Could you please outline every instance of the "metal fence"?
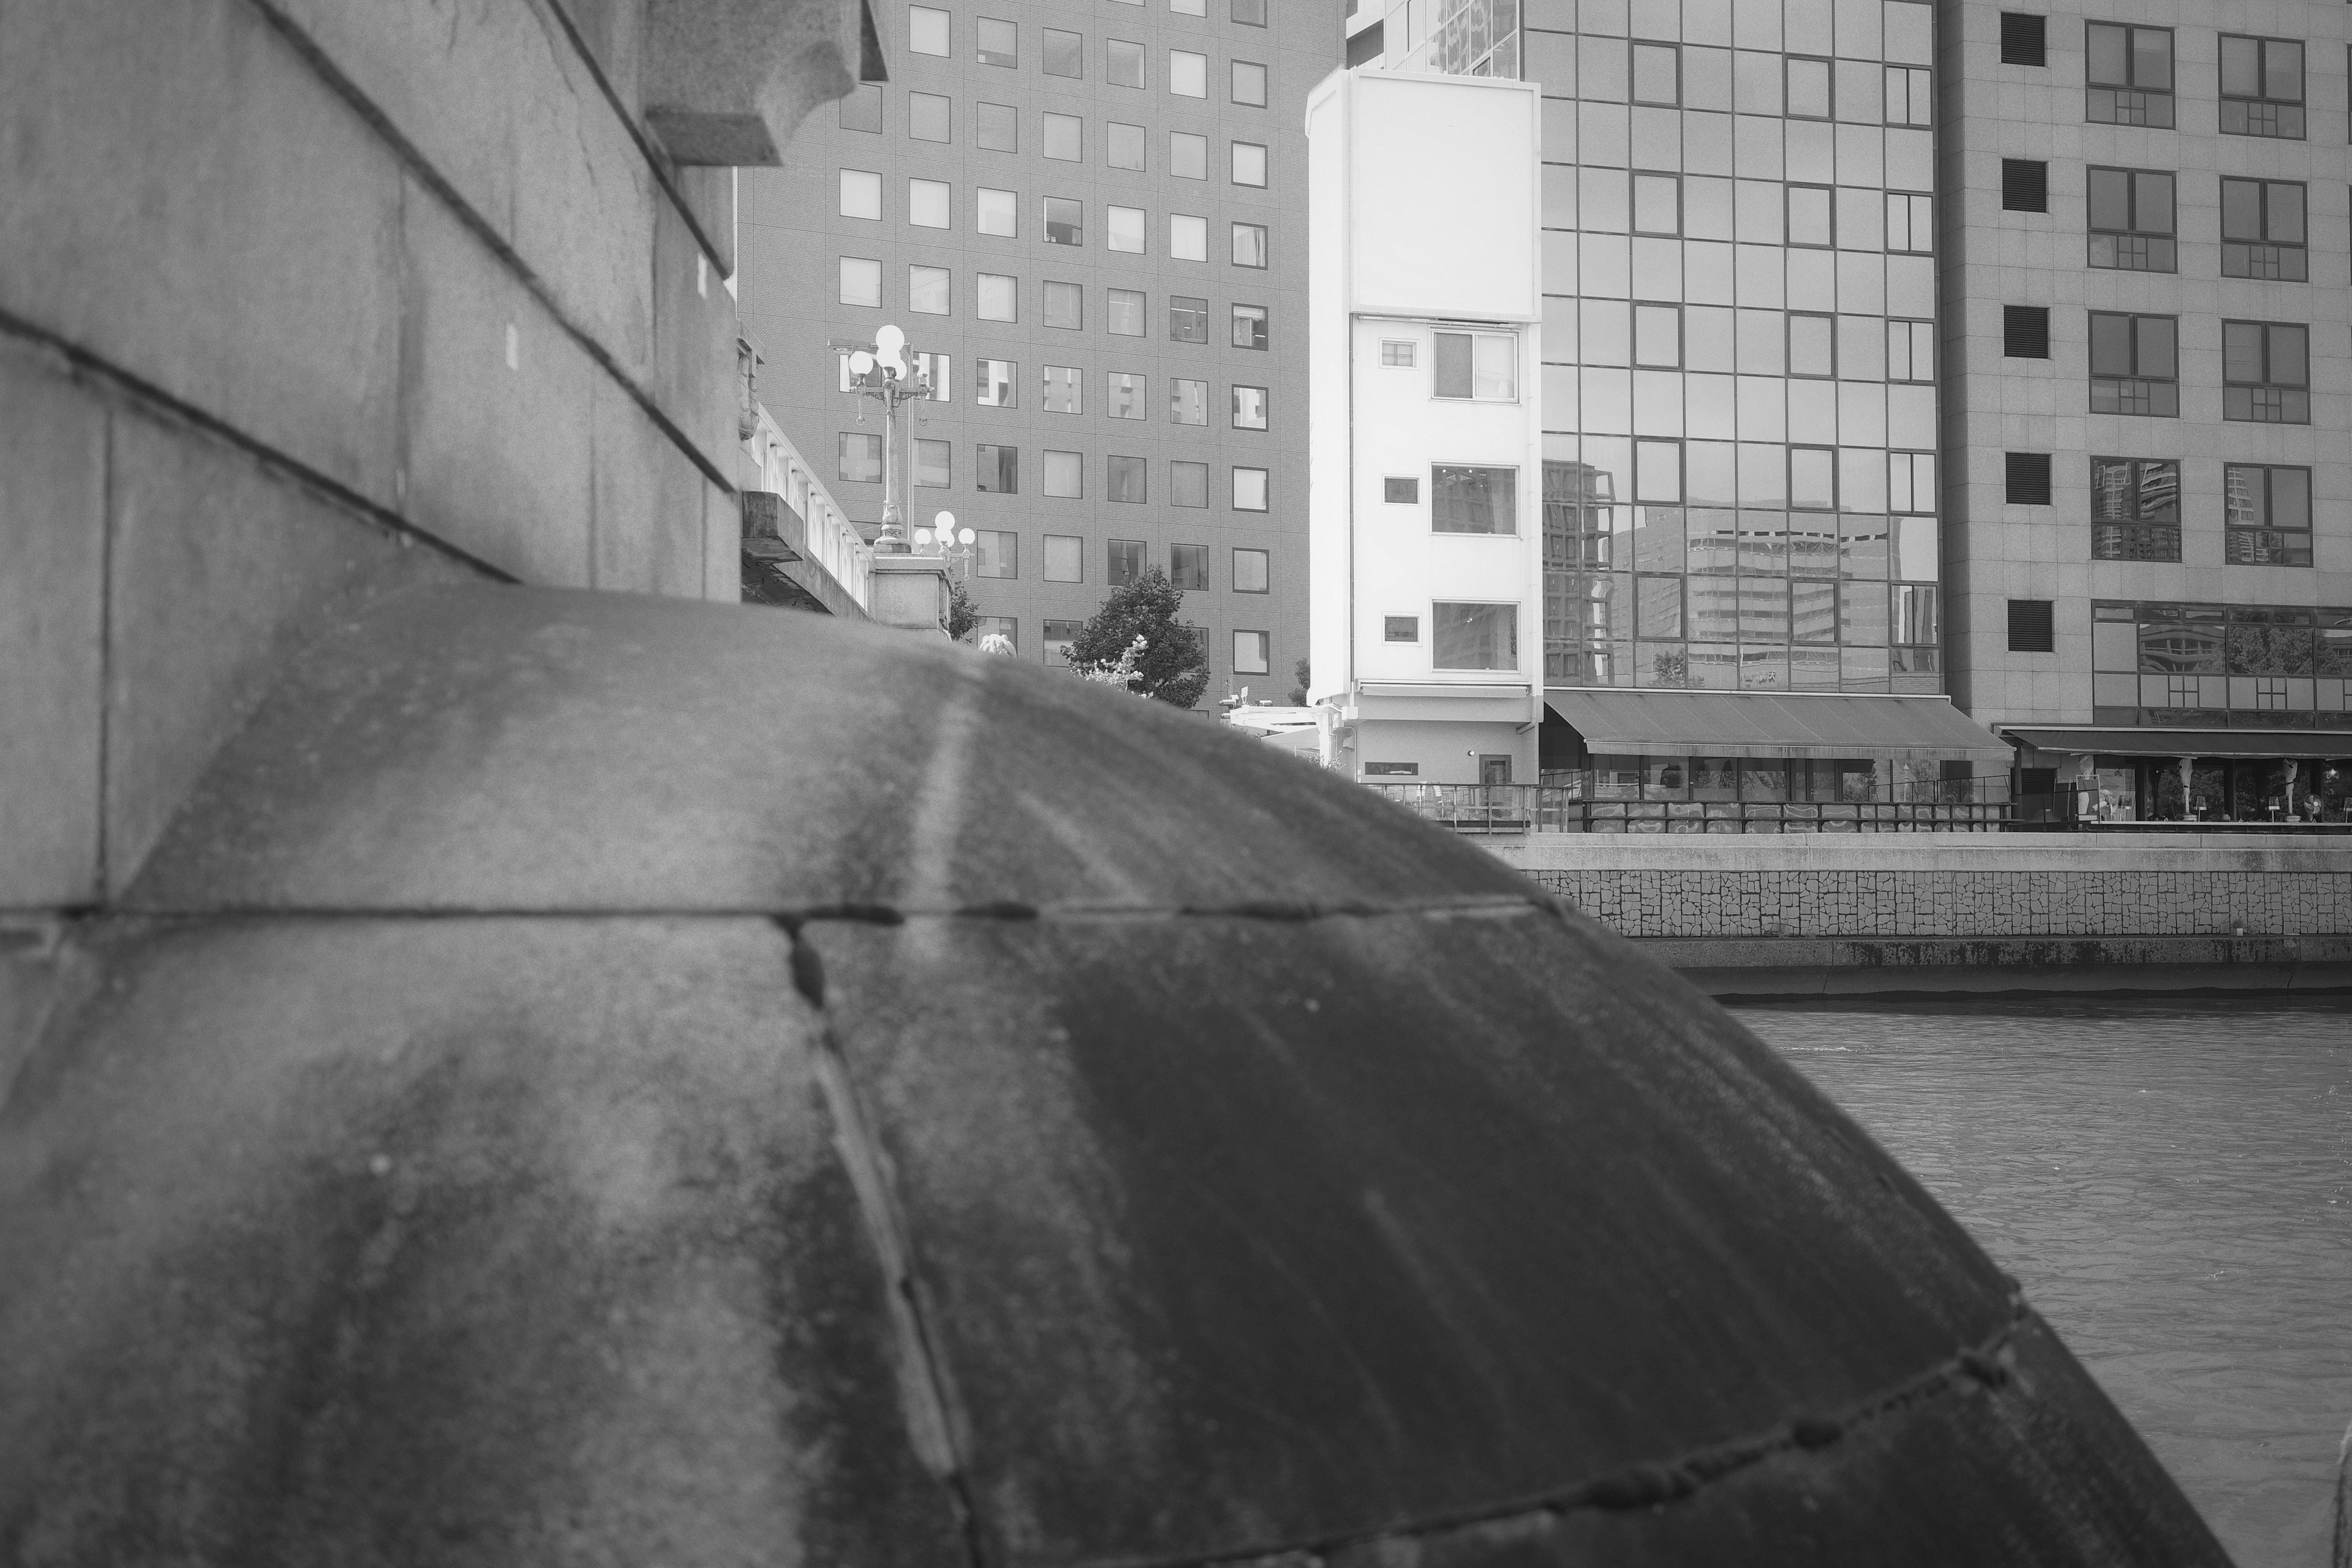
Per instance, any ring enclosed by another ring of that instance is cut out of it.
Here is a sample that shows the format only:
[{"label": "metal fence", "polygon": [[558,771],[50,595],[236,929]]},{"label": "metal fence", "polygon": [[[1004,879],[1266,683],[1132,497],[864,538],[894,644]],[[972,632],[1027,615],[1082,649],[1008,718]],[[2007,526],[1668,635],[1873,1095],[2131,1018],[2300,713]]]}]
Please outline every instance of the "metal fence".
[{"label": "metal fence", "polygon": [[1650,801],[1591,799],[1574,786],[1512,784],[1367,784],[1393,802],[1433,822],[1464,833],[1521,834],[1534,832],[1653,833],[2000,832],[2010,816],[2010,804],[1986,791],[1927,787],[1916,792],[1921,798],[1857,803]]}]

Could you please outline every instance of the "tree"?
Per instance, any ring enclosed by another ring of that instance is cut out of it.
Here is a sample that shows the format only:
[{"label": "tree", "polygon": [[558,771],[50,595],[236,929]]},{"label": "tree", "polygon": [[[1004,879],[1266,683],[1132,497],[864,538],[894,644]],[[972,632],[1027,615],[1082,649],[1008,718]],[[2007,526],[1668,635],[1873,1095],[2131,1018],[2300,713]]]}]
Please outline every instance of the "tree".
[{"label": "tree", "polygon": [[1294,706],[1305,706],[1307,702],[1307,692],[1311,683],[1311,669],[1309,658],[1301,658],[1297,661],[1294,672],[1297,685],[1288,695],[1289,703]]},{"label": "tree", "polygon": [[1144,646],[1134,660],[1132,691],[1181,708],[1192,708],[1205,689],[1209,677],[1198,635],[1180,621],[1183,597],[1159,568],[1153,566],[1113,592],[1069,647],[1069,663],[1082,673],[1115,671],[1139,637]]},{"label": "tree", "polygon": [[961,578],[950,583],[947,631],[952,641],[963,641],[973,632],[980,619],[980,609]]}]

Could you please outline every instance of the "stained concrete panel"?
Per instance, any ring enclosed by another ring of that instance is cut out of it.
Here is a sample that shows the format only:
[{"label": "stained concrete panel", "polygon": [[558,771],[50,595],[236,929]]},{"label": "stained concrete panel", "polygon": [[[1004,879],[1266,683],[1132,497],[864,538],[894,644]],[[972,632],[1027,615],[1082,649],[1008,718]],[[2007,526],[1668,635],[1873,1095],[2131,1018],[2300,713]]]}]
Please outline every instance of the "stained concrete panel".
[{"label": "stained concrete panel", "polygon": [[740,561],[741,506],[740,496],[730,494],[706,480],[703,487],[705,506],[703,597],[718,604],[740,604],[742,591]]},{"label": "stained concrete panel", "polygon": [[658,215],[653,247],[656,353],[652,394],[664,413],[676,424],[711,470],[730,475],[740,451],[738,331],[734,299],[727,292],[722,274],[711,265],[682,217],[666,205]]},{"label": "stained concrete panel", "polygon": [[591,377],[593,435],[594,584],[595,588],[704,598],[705,476],[666,433],[654,425],[640,405],[605,375]]},{"label": "stained concrete panel", "polygon": [[190,0],[165,5],[90,5],[82,0],[22,0],[0,10],[0,169],[14,170],[0,203],[0,307],[51,331],[383,505],[393,503],[398,349],[401,177],[390,151],[246,0]]},{"label": "stained concrete panel", "polygon": [[423,527],[493,565],[530,582],[583,586],[590,579],[590,378],[604,374],[496,256],[433,195],[411,180],[404,223],[405,276],[401,406],[405,512]]},{"label": "stained concrete panel", "polygon": [[102,754],[105,444],[106,413],[92,396],[24,354],[0,352],[0,909],[89,902],[98,889],[100,863],[100,781]]},{"label": "stained concrete panel", "polygon": [[105,796],[110,889],[128,882],[206,764],[323,619],[391,588],[420,582],[459,580],[466,571],[426,547],[411,544],[324,498],[264,471],[248,455],[185,429],[130,411],[114,418],[110,446],[111,552]]}]

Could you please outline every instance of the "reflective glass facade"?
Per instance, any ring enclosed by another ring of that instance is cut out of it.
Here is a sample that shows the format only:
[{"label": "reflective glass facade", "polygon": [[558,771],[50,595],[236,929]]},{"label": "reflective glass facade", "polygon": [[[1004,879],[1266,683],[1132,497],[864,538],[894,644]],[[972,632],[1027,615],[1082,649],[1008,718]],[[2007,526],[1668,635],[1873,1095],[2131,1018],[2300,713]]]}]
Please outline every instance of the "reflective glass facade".
[{"label": "reflective glass facade", "polygon": [[1911,0],[1637,0],[1633,5],[1528,0],[1521,67],[1544,90],[1546,678],[1553,685],[1912,692],[1940,690],[1930,11]]}]

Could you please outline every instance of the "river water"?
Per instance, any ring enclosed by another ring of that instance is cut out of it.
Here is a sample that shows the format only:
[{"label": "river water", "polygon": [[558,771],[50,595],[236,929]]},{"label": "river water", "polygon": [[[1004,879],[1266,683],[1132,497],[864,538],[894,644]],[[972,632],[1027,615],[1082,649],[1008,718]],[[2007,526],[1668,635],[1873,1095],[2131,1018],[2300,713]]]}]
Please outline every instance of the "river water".
[{"label": "river water", "polygon": [[1957,1003],[1741,1006],[1734,1013],[1812,1079],[1911,1170],[2011,1274],[2154,1447],[2242,1568],[2326,1568],[2337,1445],[2352,1417],[2352,1001],[2079,1001],[2053,997]]}]

